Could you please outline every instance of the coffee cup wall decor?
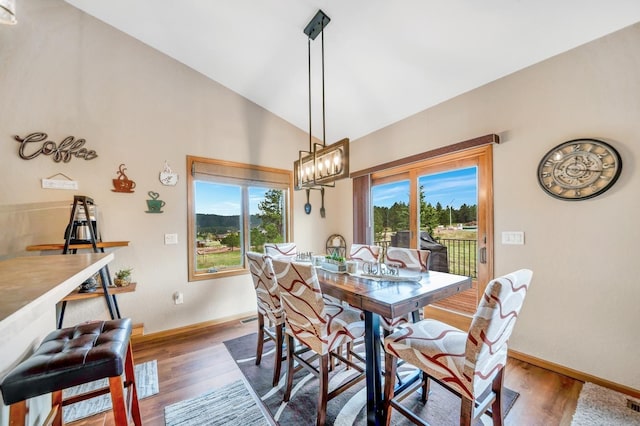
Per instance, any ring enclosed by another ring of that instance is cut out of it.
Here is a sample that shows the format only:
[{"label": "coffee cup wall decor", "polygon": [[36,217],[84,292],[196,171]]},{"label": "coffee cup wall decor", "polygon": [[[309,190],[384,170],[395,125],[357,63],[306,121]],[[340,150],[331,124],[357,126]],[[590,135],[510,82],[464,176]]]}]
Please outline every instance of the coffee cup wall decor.
[{"label": "coffee cup wall decor", "polygon": [[149,191],[148,194],[151,199],[146,200],[148,211],[147,209],[146,213],[163,213],[162,208],[166,204],[163,200],[157,199],[159,198],[159,194],[153,191]]},{"label": "coffee cup wall decor", "polygon": [[134,181],[129,179],[125,173],[126,168],[124,164],[120,164],[117,174],[119,175],[116,179],[112,179],[113,187],[115,188],[111,190],[114,192],[133,193],[136,185]]}]

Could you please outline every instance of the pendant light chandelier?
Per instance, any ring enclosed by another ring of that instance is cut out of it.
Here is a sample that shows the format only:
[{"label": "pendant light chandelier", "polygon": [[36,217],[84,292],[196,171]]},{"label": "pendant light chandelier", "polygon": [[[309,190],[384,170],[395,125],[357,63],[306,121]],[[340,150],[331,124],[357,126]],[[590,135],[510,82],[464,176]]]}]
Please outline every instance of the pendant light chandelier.
[{"label": "pendant light chandelier", "polygon": [[0,0],[0,23],[5,24],[13,25],[17,23],[15,12],[15,0]]},{"label": "pendant light chandelier", "polygon": [[[328,186],[335,186],[335,181],[347,177],[349,173],[349,139],[345,138],[331,145],[326,146],[325,129],[325,103],[324,80],[324,29],[331,19],[320,9],[305,28],[304,32],[308,37],[308,41],[309,115],[309,151],[299,151],[299,158],[294,163],[294,169],[295,189],[307,189]],[[311,42],[321,33],[322,63],[322,115],[323,137],[322,143],[313,142],[312,137],[311,92]]]}]

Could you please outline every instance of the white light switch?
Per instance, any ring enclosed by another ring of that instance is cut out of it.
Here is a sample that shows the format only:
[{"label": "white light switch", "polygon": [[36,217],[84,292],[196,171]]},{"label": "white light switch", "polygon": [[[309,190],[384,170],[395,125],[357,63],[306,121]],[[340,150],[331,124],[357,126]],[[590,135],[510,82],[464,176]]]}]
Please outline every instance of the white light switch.
[{"label": "white light switch", "polygon": [[175,234],[165,234],[164,237],[165,245],[169,245],[178,244],[178,234],[174,233]]},{"label": "white light switch", "polygon": [[520,231],[502,231],[502,244],[515,245],[524,245],[524,232]]}]

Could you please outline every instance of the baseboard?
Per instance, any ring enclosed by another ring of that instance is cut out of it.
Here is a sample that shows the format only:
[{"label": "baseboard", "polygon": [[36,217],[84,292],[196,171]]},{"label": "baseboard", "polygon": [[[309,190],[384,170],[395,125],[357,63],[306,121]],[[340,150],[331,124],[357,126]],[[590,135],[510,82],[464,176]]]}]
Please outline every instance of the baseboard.
[{"label": "baseboard", "polygon": [[132,335],[132,343],[139,343],[165,339],[170,337],[174,337],[183,334],[191,333],[213,327],[257,316],[255,311],[245,313],[231,316],[177,328],[153,333],[138,335]]},{"label": "baseboard", "polygon": [[138,323],[140,324],[133,324],[132,329],[132,333],[131,335],[133,340],[134,337],[141,336],[144,334],[144,324],[142,323]]},{"label": "baseboard", "polygon": [[640,398],[640,390],[623,385],[595,376],[554,363],[533,356],[509,349],[508,355],[513,358],[530,364],[542,368],[552,371],[583,382],[590,382],[603,387],[608,388],[617,392],[623,393],[635,398]]}]

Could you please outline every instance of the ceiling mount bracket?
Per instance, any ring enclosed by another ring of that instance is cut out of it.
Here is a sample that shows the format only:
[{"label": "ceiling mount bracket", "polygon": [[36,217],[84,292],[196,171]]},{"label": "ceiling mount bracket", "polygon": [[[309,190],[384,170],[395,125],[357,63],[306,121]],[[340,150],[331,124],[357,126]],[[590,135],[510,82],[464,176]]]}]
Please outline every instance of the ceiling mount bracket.
[{"label": "ceiling mount bracket", "polygon": [[307,25],[304,30],[304,32],[308,37],[309,39],[314,40],[323,30],[327,26],[331,19],[321,10],[319,10],[314,17]]}]

